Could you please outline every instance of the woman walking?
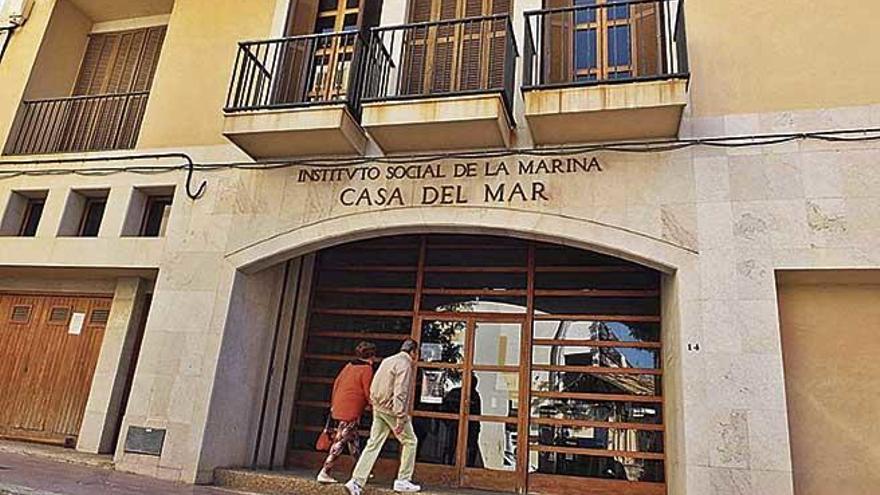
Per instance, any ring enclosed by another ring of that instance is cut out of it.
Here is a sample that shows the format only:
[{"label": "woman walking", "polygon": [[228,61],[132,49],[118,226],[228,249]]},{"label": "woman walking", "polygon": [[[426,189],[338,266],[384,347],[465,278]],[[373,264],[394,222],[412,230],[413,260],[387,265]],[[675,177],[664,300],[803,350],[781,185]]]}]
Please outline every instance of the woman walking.
[{"label": "woman walking", "polygon": [[356,359],[346,364],[335,380],[332,393],[330,414],[331,420],[336,422],[335,434],[327,457],[320,472],[317,476],[317,481],[321,483],[338,483],[329,473],[346,446],[356,462],[360,453],[358,430],[360,418],[369,402],[370,391],[373,375],[373,363],[377,361],[375,344],[360,341],[355,350]]}]

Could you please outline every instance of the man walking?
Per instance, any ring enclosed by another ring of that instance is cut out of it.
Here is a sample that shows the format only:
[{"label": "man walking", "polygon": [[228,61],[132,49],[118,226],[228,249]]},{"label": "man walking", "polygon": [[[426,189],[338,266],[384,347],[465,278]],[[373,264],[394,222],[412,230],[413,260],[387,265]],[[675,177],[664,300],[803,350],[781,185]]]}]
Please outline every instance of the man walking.
[{"label": "man walking", "polygon": [[361,495],[362,489],[365,485],[382,448],[390,433],[394,434],[402,448],[400,465],[397,478],[394,482],[393,488],[395,492],[410,493],[421,491],[421,487],[413,483],[412,479],[415,463],[417,441],[408,412],[409,401],[412,391],[412,378],[418,354],[418,345],[413,339],[408,339],[402,344],[400,353],[383,360],[373,379],[370,390],[370,397],[373,409],[373,420],[369,440],[354,469],[351,480],[344,484],[350,495]]}]

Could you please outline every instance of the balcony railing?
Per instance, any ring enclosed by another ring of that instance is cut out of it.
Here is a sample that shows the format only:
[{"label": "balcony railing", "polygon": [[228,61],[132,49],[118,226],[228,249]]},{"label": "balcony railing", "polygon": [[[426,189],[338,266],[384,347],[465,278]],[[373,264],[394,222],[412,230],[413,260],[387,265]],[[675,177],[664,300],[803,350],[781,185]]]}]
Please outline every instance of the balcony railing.
[{"label": "balcony railing", "polygon": [[515,81],[515,65],[518,54],[511,21],[508,15],[489,16],[420,23],[374,29],[365,66],[364,102],[419,98],[446,95],[459,95],[500,92],[509,113],[511,113]]},{"label": "balcony railing", "polygon": [[15,130],[6,150],[7,154],[40,154],[125,149],[132,149],[136,144],[150,92],[127,93],[32,100],[25,100],[19,113]]},{"label": "balcony railing", "polygon": [[524,88],[602,84],[688,77],[687,45],[685,36],[683,0],[638,0],[625,2],[610,2],[526,12],[526,41],[524,51]]},{"label": "balcony railing", "polygon": [[225,110],[229,112],[268,110],[336,103],[347,104],[354,116],[359,115],[361,60],[366,45],[362,33],[350,31],[291,37],[272,40],[244,42],[240,43]]}]

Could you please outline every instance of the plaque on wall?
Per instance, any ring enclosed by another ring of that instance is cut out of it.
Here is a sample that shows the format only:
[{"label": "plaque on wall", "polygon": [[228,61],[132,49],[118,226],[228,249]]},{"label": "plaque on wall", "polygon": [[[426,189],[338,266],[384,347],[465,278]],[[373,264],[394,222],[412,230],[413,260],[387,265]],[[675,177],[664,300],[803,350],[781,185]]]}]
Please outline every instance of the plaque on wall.
[{"label": "plaque on wall", "polygon": [[124,448],[125,453],[131,453],[160,456],[163,448],[166,430],[165,429],[149,428],[130,426],[127,432]]}]

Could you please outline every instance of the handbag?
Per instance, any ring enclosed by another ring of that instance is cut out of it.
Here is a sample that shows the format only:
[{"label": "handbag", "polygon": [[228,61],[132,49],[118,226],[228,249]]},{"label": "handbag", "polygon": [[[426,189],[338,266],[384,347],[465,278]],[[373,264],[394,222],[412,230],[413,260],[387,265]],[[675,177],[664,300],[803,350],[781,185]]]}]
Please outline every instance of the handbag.
[{"label": "handbag", "polygon": [[319,435],[316,441],[315,447],[317,451],[329,451],[329,450],[333,443],[333,438],[331,430],[331,417],[329,413],[328,413],[324,428]]}]

